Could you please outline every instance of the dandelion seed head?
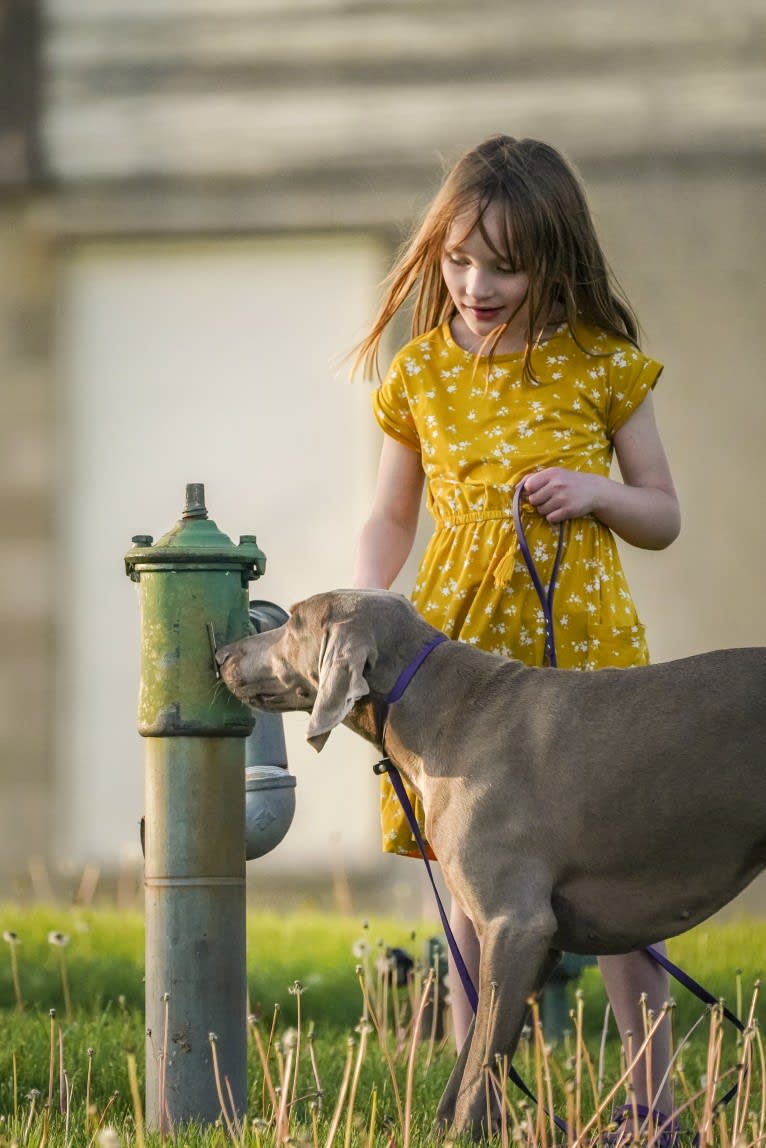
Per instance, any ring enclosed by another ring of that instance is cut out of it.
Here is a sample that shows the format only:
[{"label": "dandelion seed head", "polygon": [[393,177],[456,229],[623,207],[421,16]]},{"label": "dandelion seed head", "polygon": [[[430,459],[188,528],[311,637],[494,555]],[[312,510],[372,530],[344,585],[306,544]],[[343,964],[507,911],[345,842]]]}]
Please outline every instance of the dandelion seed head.
[{"label": "dandelion seed head", "polygon": [[48,933],[48,943],[57,947],[66,947],[69,943],[70,939],[68,935],[56,930],[53,930]]},{"label": "dandelion seed head", "polygon": [[119,1135],[115,1129],[111,1127],[104,1127],[99,1133],[97,1139],[100,1148],[121,1148],[121,1141]]},{"label": "dandelion seed head", "polygon": [[17,934],[10,930],[5,930],[3,933],[3,940],[10,945],[16,945],[21,943],[19,938]]},{"label": "dandelion seed head", "polygon": [[284,1051],[294,1051],[298,1044],[298,1032],[296,1028],[292,1027],[285,1030],[283,1034],[280,1042]]},{"label": "dandelion seed head", "polygon": [[380,975],[384,976],[393,971],[395,964],[394,960],[387,955],[382,955],[377,958],[375,964],[376,970]]}]

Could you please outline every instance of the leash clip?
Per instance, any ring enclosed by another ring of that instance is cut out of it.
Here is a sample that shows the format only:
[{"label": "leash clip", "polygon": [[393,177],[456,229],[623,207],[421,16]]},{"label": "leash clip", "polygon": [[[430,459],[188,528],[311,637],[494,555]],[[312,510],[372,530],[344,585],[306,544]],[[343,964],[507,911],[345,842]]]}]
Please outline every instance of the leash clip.
[{"label": "leash clip", "polygon": [[389,772],[392,763],[388,757],[385,757],[373,765],[373,772],[376,776],[380,776]]}]

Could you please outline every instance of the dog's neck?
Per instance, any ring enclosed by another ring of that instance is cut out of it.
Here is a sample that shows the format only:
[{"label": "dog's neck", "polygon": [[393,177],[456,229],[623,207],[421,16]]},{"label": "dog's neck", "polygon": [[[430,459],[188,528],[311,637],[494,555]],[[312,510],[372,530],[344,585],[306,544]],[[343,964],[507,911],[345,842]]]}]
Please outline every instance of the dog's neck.
[{"label": "dog's neck", "polygon": [[[347,727],[370,742],[384,755],[388,756],[411,784],[418,788],[422,764],[419,756],[409,751],[398,737],[390,720],[391,712],[386,699],[371,694],[355,704],[343,723]],[[397,703],[403,709],[403,703]]]},{"label": "dog's neck", "polygon": [[384,698],[371,694],[355,704],[343,723],[354,732],[373,744],[383,752],[384,729],[387,710],[387,704]]}]

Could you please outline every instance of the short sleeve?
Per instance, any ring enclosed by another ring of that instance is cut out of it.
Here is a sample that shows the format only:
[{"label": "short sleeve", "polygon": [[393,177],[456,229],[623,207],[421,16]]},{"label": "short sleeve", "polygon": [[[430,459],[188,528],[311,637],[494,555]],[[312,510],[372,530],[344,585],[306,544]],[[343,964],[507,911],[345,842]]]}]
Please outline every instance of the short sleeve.
[{"label": "short sleeve", "polygon": [[646,396],[655,386],[663,370],[662,364],[644,355],[632,345],[627,344],[612,353],[609,370],[610,394],[607,412],[607,432],[610,439],[639,407]]},{"label": "short sleeve", "polygon": [[374,392],[372,398],[373,412],[379,424],[385,433],[396,440],[416,450],[420,450],[420,441],[401,372],[395,360],[384,381]]}]

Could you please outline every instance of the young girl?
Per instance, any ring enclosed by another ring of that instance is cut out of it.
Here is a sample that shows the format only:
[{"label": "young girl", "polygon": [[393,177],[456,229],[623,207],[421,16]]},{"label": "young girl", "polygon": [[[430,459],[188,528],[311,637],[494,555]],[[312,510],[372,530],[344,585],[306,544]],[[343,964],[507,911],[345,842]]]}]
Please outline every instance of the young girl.
[{"label": "young girl", "polygon": [[[370,378],[376,373],[381,340],[401,306],[413,301],[412,340],[397,355],[372,401],[375,415],[384,433],[374,504],[358,541],[353,585],[388,588],[413,546],[424,481],[435,528],[420,565],[412,600],[427,620],[449,637],[538,666],[545,661],[545,624],[541,606],[517,546],[512,514],[513,490],[525,478],[523,517],[527,540],[544,585],[550,577],[561,523],[567,525],[554,602],[558,666],[585,670],[646,664],[649,652],[622,569],[614,535],[642,548],[661,549],[672,543],[679,531],[679,506],[655,419],[651,393],[663,367],[638,351],[638,323],[610,274],[580,184],[560,154],[545,143],[497,135],[465,154],[446,178],[416,233],[390,274],[381,309],[355,360]],[[668,995],[665,973],[640,951],[599,961],[623,1041],[637,1049],[645,1030],[640,995],[657,1016]],[[636,1102],[669,1113],[668,1042],[662,1028],[652,1046],[651,1071],[643,1064],[633,1074]],[[419,855],[389,782],[383,778],[382,819],[384,850],[409,856]],[[454,905],[450,922],[473,980],[478,981],[478,943],[470,920]],[[450,981],[456,1040],[463,1044],[472,1014],[454,969]],[[618,459],[622,482],[609,478],[613,451]]]}]

